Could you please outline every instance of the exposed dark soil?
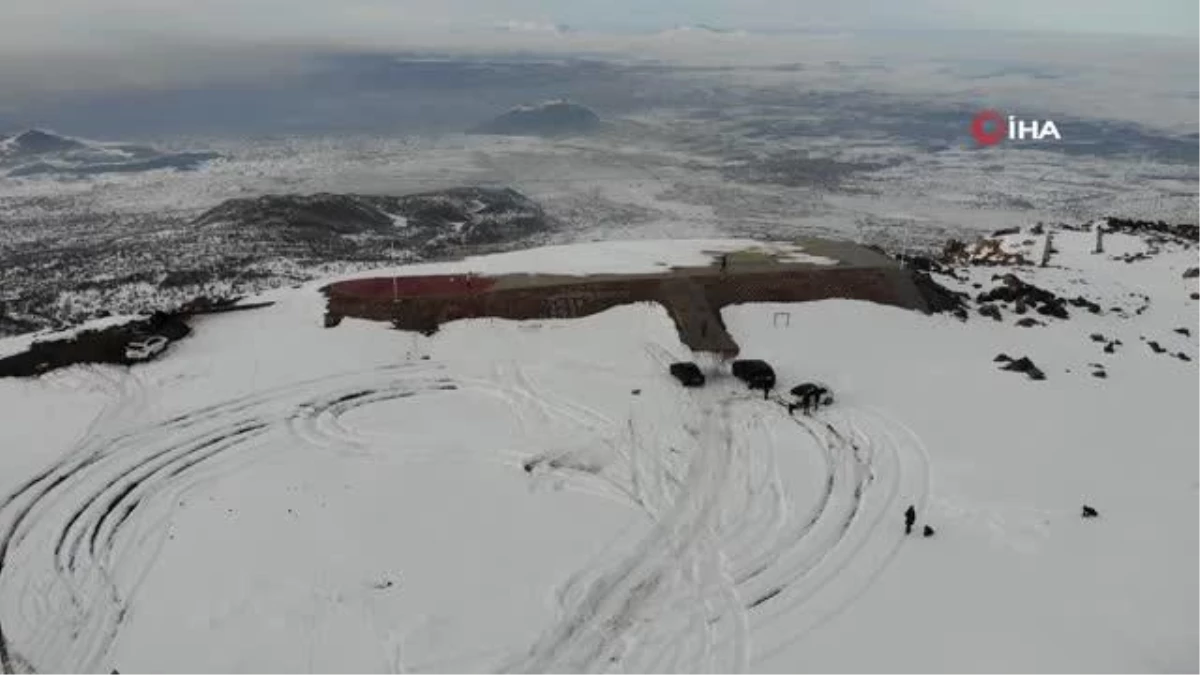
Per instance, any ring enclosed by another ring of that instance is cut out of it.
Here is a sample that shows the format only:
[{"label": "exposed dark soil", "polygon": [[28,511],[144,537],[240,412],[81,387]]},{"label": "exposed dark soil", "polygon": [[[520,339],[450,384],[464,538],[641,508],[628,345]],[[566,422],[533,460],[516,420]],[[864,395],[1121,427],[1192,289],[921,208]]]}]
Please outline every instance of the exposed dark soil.
[{"label": "exposed dark soil", "polygon": [[167,338],[170,343],[181,340],[191,335],[190,319],[198,315],[250,310],[270,305],[266,303],[238,305],[236,299],[222,300],[197,298],[175,310],[155,312],[146,318],[115,326],[82,331],[73,337],[35,342],[24,352],[0,359],[0,377],[34,377],[62,368],[80,364],[95,364],[132,365],[137,362],[126,357],[126,349],[130,343],[156,335]]}]

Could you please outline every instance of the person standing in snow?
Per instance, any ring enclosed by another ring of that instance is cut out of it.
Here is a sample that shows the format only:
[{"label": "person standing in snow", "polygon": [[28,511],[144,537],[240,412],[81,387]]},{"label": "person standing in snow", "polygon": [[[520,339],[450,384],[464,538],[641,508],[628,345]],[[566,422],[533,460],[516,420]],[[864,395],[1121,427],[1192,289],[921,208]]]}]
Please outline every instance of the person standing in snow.
[{"label": "person standing in snow", "polygon": [[911,534],[916,518],[915,506],[910,505],[905,512],[905,535]]}]

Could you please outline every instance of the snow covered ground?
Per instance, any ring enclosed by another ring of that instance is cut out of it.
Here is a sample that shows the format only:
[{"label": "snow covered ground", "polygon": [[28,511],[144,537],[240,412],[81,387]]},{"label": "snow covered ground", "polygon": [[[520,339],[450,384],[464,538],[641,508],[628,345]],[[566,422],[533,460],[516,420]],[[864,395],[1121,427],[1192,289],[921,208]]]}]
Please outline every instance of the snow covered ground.
[{"label": "snow covered ground", "polygon": [[[809,418],[747,391],[714,362],[706,388],[685,391],[665,373],[669,361],[690,358],[662,307],[636,304],[577,320],[456,322],[428,339],[353,319],[324,330],[319,284],[273,292],[269,309],[207,317],[162,360],[129,369],[77,367],[28,381],[0,379],[0,627],[5,668],[50,671],[580,671],[1196,671],[1198,664],[1197,378],[1195,360],[1196,282],[1180,276],[1197,262],[1195,248],[1167,247],[1150,259],[1125,264],[1111,256],[1146,248],[1140,238],[1112,235],[1108,255],[1090,255],[1087,233],[1059,233],[1052,267],[1018,269],[1025,281],[1131,311],[1088,314],[1030,329],[975,316],[967,323],[854,301],[730,307],[723,314],[745,357],[767,359],[779,372],[781,392],[806,379],[831,383],[838,402]],[[557,248],[420,270],[508,271],[511,265],[638,268],[712,249],[714,242]],[[1030,356],[1048,376],[1043,382],[997,369],[996,353]],[[904,536],[902,511],[911,503],[935,537]],[[1123,342],[1112,355],[1088,337],[1095,331]],[[972,280],[987,286],[1001,267],[971,269]],[[1108,378],[1091,376],[1091,362],[1104,362]],[[1079,518],[1084,503],[1099,509],[1098,519]],[[1170,353],[1157,355],[1141,338],[1159,341]]]}]

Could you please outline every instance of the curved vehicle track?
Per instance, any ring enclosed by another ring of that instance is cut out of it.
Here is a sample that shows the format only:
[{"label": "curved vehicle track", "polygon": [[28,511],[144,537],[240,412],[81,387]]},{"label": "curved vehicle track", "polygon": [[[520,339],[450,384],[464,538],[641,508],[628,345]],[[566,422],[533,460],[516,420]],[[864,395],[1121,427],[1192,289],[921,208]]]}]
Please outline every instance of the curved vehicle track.
[{"label": "curved vehicle track", "polygon": [[[568,579],[558,592],[558,618],[527,651],[503,661],[497,668],[510,671],[744,671],[828,620],[870,585],[896,552],[903,537],[895,518],[905,503],[922,504],[928,485],[927,463],[915,436],[878,411],[837,408],[812,417],[789,418],[781,407],[722,383],[652,403],[649,397],[624,420],[551,394],[524,367],[497,363],[485,377],[451,377],[436,364],[409,364],[315,379],[254,393],[139,427],[130,422],[145,394],[137,377],[97,373],[113,393],[112,401],[65,456],[0,499],[0,670],[101,671],[110,667],[105,661],[139,587],[164,541],[167,521],[188,490],[239,469],[268,440],[299,441],[320,451],[357,456],[373,454],[389,438],[355,427],[346,414],[363,407],[414,397],[466,391],[500,400],[527,433],[551,422],[574,430],[594,448],[546,449],[534,467],[527,448],[509,448],[472,457],[525,468],[534,476],[552,476],[564,487],[600,496],[643,512],[651,525],[644,538],[630,546],[610,550]],[[817,497],[796,495],[778,460],[782,453],[804,451],[805,437],[812,440],[823,475]],[[395,449],[406,461],[437,457],[462,449],[427,446]],[[597,449],[610,459],[602,464],[586,460]]]}]

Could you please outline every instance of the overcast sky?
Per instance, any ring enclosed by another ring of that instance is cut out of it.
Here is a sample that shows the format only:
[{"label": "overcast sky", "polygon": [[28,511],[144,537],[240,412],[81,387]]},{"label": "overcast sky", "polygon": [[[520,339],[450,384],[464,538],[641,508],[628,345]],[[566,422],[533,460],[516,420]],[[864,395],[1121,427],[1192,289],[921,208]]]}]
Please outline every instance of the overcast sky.
[{"label": "overcast sky", "polygon": [[1088,33],[1128,33],[1196,37],[1199,18],[1197,0],[1,0],[0,5],[0,47],[28,54],[119,43],[137,39],[291,41],[355,42],[418,33],[468,31],[507,22],[565,24],[584,31],[649,30],[701,23],[733,28],[820,27],[934,29],[985,28],[1007,30],[1049,30]]}]

